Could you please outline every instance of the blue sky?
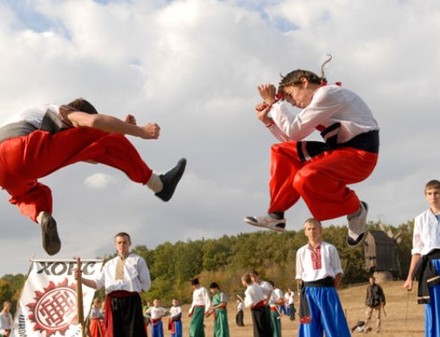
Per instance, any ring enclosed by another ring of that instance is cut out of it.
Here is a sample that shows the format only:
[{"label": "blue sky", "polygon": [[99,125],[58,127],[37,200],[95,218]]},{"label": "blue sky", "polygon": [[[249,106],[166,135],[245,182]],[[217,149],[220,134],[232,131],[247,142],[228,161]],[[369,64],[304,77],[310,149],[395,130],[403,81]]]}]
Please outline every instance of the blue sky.
[{"label": "blue sky", "polygon": [[[381,150],[379,163],[371,178],[352,187],[370,206],[369,219],[395,225],[410,221],[427,206],[423,196],[423,186],[429,179],[438,178],[437,162],[440,157],[437,128],[439,99],[437,95],[440,47],[435,43],[440,26],[440,4],[436,0],[416,1],[313,0],[241,1],[226,0],[146,1],[37,0],[29,1],[0,0],[0,123],[22,108],[49,102],[61,104],[81,96],[90,100],[100,111],[123,118],[128,113],[135,115],[139,123],[156,122],[162,126],[161,138],[155,142],[130,138],[148,164],[159,173],[171,168],[180,157],[187,157],[189,166],[175,197],[168,203],[163,203],[144,187],[133,184],[121,173],[101,165],[76,164],[41,180],[53,190],[55,215],[63,243],[60,258],[76,256],[93,258],[113,252],[112,235],[122,230],[132,233],[134,244],[144,244],[152,248],[165,241],[190,240],[219,237],[258,230],[242,223],[243,216],[264,214],[268,204],[269,148],[276,141],[255,118],[254,107],[259,100],[256,89],[259,83],[277,83],[280,75],[297,68],[309,69],[317,72],[327,53],[333,54],[333,60],[326,69],[329,82],[340,81],[348,88],[360,94],[369,105],[381,127]],[[0,248],[11,253],[11,258],[0,265],[0,274],[26,272],[31,258],[47,257],[41,247],[39,228],[8,203],[8,196],[4,191],[0,196],[1,229]],[[298,230],[310,215],[303,203],[299,203],[286,213],[289,229]],[[345,225],[345,217],[323,223]]]},{"label": "blue sky", "polygon": [[36,10],[33,6],[33,2],[31,1],[20,0],[16,1],[12,0],[6,0],[5,2],[7,5],[13,12],[16,16],[16,29],[23,29],[27,28],[37,32],[43,32],[49,30],[53,27],[53,23],[47,16],[43,15]]}]

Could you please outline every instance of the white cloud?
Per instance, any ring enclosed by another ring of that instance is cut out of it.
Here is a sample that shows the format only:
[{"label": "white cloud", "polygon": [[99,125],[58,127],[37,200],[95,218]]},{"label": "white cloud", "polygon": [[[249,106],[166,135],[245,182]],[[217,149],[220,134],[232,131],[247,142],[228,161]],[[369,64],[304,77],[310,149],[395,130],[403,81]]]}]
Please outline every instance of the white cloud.
[{"label": "white cloud", "polygon": [[[293,1],[237,1],[233,0],[139,1],[46,0],[7,2],[0,0],[0,120],[4,120],[18,109],[46,102],[63,103],[81,95],[94,103],[100,111],[120,117],[130,113],[135,115],[139,123],[153,121],[162,125],[161,138],[155,142],[130,138],[146,162],[157,172],[166,172],[182,155],[188,158],[187,171],[175,196],[168,204],[160,201],[145,186],[133,184],[124,174],[103,166],[77,164],[59,171],[43,179],[53,190],[54,210],[63,242],[61,257],[81,256],[85,258],[112,252],[112,237],[115,232],[125,230],[133,234],[134,242],[152,247],[162,242],[212,237],[256,230],[242,223],[243,216],[264,214],[268,205],[269,149],[274,139],[256,119],[253,110],[258,100],[256,86],[261,83],[278,82],[280,74],[296,68],[306,68],[317,72],[325,54],[331,53],[334,59],[327,69],[328,81],[339,81],[365,98],[381,125],[381,154],[377,169],[369,179],[352,187],[370,204],[370,220],[381,218],[396,226],[412,218],[426,207],[422,192],[425,182],[439,176],[436,164],[440,155],[437,126],[439,99],[437,94],[440,46],[436,43],[440,22],[440,4],[436,0],[378,1]],[[34,225],[7,202],[8,196],[3,192],[0,205],[2,233],[0,248],[15,253],[0,266],[0,274],[26,272],[29,257],[46,257],[41,247],[38,226]],[[289,229],[300,229],[302,222],[310,214],[301,202],[287,212]],[[343,224],[346,219],[340,218],[325,223]]]},{"label": "white cloud", "polygon": [[86,186],[91,188],[98,189],[103,189],[109,185],[115,182],[115,179],[111,176],[107,174],[100,173],[96,173],[86,178],[84,182]]}]

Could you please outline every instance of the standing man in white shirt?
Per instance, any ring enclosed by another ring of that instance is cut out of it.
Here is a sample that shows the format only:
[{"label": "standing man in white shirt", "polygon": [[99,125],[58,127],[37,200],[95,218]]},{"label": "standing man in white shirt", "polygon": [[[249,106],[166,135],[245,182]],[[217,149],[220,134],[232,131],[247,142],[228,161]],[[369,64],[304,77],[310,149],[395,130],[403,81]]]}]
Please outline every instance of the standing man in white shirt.
[{"label": "standing man in white shirt", "polygon": [[295,316],[296,310],[294,302],[295,298],[295,291],[289,288],[286,292],[285,299],[287,307],[287,312],[290,320],[295,320]]},{"label": "standing man in white shirt", "polygon": [[250,274],[244,274],[241,279],[243,286],[247,287],[245,291],[245,296],[244,303],[245,307],[251,310],[253,326],[253,337],[268,337],[273,335],[271,330],[269,312],[267,309],[267,300],[263,292],[262,287],[253,281]]},{"label": "standing man in white shirt", "polygon": [[440,337],[440,328],[438,325],[438,318],[440,315],[440,309],[438,303],[440,303],[440,286],[439,282],[440,268],[440,180],[431,180],[425,184],[424,190],[425,198],[428,204],[428,208],[414,219],[413,242],[413,246],[411,252],[412,256],[407,278],[403,286],[408,291],[412,291],[414,279],[417,275],[418,283],[417,303],[425,305],[425,337]]},{"label": "standing man in white shirt", "polygon": [[211,302],[209,294],[206,288],[202,287],[199,282],[198,278],[191,279],[191,284],[193,288],[193,298],[191,306],[189,310],[189,316],[191,319],[189,330],[189,337],[205,337],[204,324],[204,320],[205,314],[209,312],[211,306]]},{"label": "standing man in white shirt", "polygon": [[[271,310],[269,305],[270,299],[272,295],[273,290],[273,286],[267,281],[261,279],[259,273],[255,270],[253,270],[250,274],[252,280],[254,284],[256,284],[260,286],[263,293],[265,297],[265,308],[267,312],[267,315],[270,320],[271,314]],[[271,328],[273,331],[272,327]]]},{"label": "standing man in white shirt", "polygon": [[314,337],[323,336],[324,332],[326,337],[350,337],[351,335],[343,309],[336,289],[339,285],[341,281],[343,272],[338,252],[335,246],[326,242],[321,240],[322,227],[320,222],[313,218],[309,218],[304,225],[304,231],[305,235],[308,239],[308,243],[297,250],[296,257],[296,277],[298,284],[298,288],[301,289],[300,310],[300,324],[298,333],[298,337]]},{"label": "standing man in white shirt", "polygon": [[[149,290],[151,283],[150,274],[145,260],[141,257],[129,251],[131,246],[131,239],[128,233],[121,232],[116,234],[114,243],[118,255],[105,263],[103,269],[96,279],[92,280],[91,279],[81,278],[82,283],[87,286],[96,289],[105,288],[106,297],[105,308],[105,323],[106,331],[110,329],[113,332],[112,337],[146,337],[140,292]],[[76,269],[75,278],[78,279],[80,271]]]}]

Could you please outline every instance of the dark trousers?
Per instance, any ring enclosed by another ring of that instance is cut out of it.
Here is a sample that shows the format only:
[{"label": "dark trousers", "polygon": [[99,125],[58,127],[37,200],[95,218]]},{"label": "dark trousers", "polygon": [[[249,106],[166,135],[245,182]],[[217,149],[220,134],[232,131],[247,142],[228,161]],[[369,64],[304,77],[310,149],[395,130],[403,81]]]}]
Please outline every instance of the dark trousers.
[{"label": "dark trousers", "polygon": [[252,314],[253,328],[254,337],[268,337],[272,336],[272,333],[269,313],[270,313],[267,306],[263,306],[258,308],[254,308],[251,310]]},{"label": "dark trousers", "polygon": [[146,337],[146,333],[142,311],[141,299],[139,295],[134,295],[134,296],[114,298],[111,299],[111,304],[113,319],[113,337]]},{"label": "dark trousers", "polygon": [[241,310],[237,312],[236,317],[236,325],[239,326],[244,326],[244,324],[243,317],[244,319],[244,314],[243,310]]}]

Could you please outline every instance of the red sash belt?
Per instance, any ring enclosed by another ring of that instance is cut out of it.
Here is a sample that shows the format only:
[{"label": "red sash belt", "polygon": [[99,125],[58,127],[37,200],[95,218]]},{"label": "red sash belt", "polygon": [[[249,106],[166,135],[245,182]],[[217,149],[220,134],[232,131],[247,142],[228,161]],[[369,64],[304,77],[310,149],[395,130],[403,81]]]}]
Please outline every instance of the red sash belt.
[{"label": "red sash belt", "polygon": [[155,326],[162,320],[162,318],[154,319],[150,318],[151,321],[154,327]]},{"label": "red sash belt", "polygon": [[175,332],[173,321],[171,317],[171,315],[168,319],[168,331],[169,329],[172,333],[173,334]]},{"label": "red sash belt", "polygon": [[263,307],[266,305],[266,301],[264,300],[261,301],[252,306],[252,309],[255,309]]}]

